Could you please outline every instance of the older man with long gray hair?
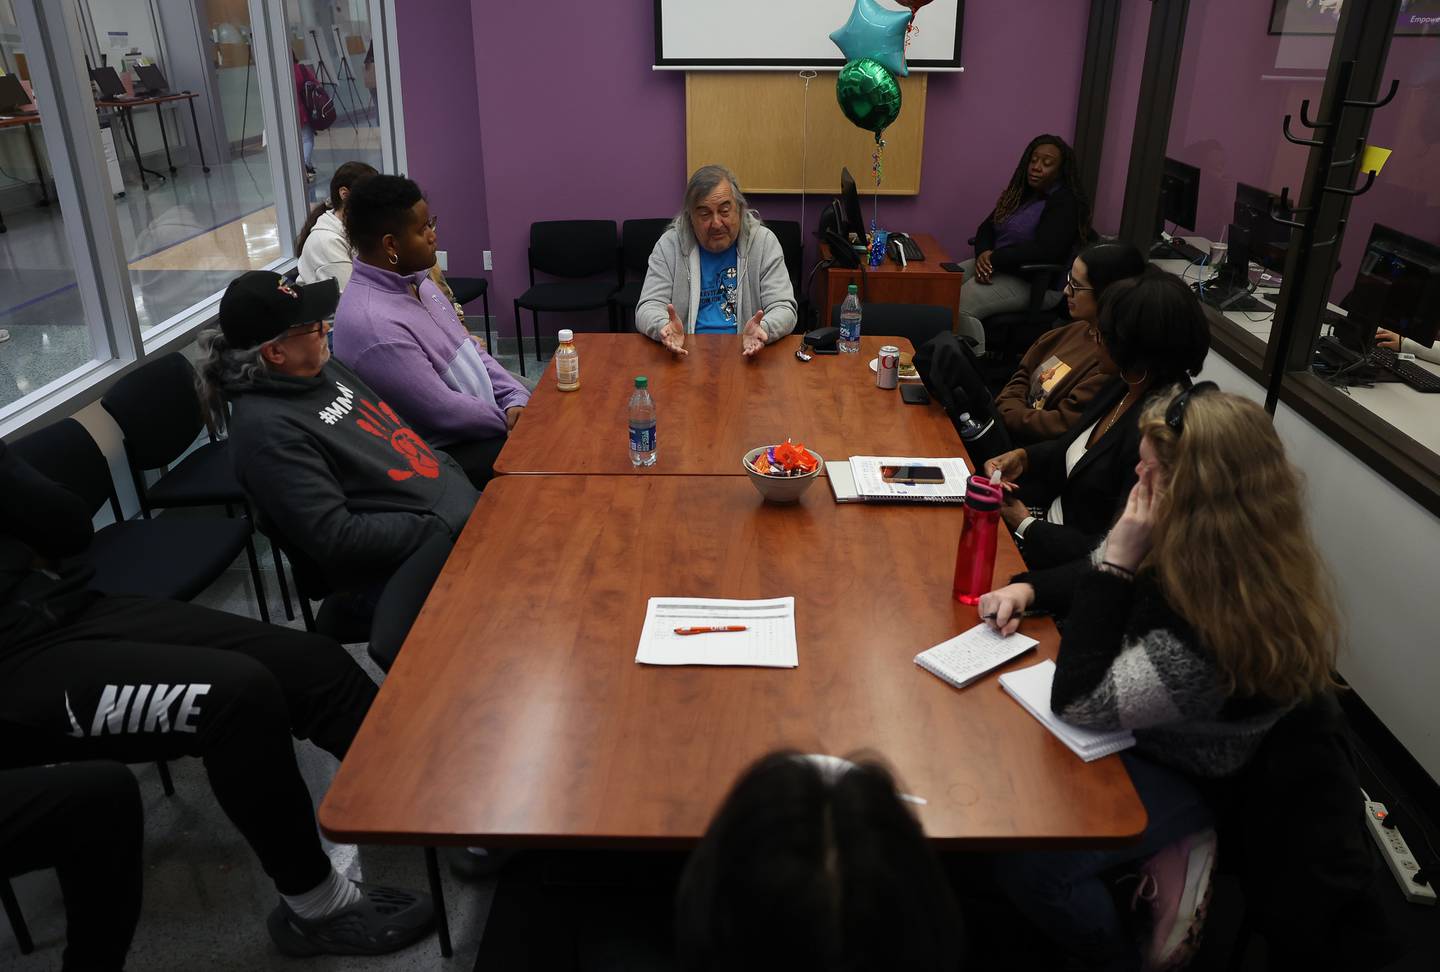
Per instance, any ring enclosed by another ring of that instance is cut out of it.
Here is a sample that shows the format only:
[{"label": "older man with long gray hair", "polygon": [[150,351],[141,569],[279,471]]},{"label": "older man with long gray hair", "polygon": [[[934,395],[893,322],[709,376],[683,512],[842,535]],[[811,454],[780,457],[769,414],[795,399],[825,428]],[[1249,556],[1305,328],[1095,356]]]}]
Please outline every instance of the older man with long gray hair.
[{"label": "older man with long gray hair", "polygon": [[679,357],[689,354],[685,347],[686,334],[723,333],[741,335],[741,353],[748,357],[792,331],[797,321],[796,305],[781,246],[775,236],[748,207],[735,175],[721,165],[706,165],[697,170],[688,181],[682,209],[653,249],[636,313],[638,331],[662,343]]}]

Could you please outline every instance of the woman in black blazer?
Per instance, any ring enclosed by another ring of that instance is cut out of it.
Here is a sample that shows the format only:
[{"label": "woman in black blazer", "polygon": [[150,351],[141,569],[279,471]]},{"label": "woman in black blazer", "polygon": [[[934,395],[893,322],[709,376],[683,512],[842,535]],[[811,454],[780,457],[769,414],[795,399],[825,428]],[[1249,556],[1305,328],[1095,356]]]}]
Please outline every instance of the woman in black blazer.
[{"label": "woman in black blazer", "polygon": [[1209,349],[1209,326],[1197,298],[1179,278],[1152,268],[1140,276],[1115,283],[1105,292],[1098,321],[1101,341],[1121,376],[1094,398],[1080,420],[1063,437],[1001,454],[984,464],[987,474],[998,469],[1013,491],[1002,511],[1031,570],[1054,566],[1087,557],[1113,523],[1137,478],[1139,440],[1138,419],[1143,405],[1156,394],[1199,373]]}]

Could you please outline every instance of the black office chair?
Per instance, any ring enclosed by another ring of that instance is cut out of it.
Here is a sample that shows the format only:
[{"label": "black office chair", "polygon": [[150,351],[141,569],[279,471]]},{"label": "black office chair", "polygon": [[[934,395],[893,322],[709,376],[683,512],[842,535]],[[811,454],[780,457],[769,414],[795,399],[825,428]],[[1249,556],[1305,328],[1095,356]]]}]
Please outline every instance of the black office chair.
[{"label": "black office chair", "polygon": [[84,427],[76,420],[68,418],[23,437],[12,444],[14,452],[44,475],[79,496],[94,514],[108,501],[116,522],[97,530],[89,548],[71,561],[94,569],[90,586],[107,594],[148,596],[189,601],[218,579],[246,548],[252,531],[249,520],[223,518],[205,519],[166,517],[130,521],[124,518],[105,457]]},{"label": "black office chair", "polygon": [[797,307],[797,318],[800,323],[800,330],[808,330],[809,301],[801,290],[801,280],[803,272],[803,238],[801,226],[798,221],[786,220],[766,220],[765,224],[774,234],[781,246]]},{"label": "black office chair", "polygon": [[482,301],[484,329],[487,348],[493,356],[496,350],[491,341],[490,313],[488,303],[488,278],[480,277],[454,277],[446,275],[445,279],[454,297],[454,301],[463,307],[478,299]]},{"label": "black office chair", "polygon": [[648,268],[649,258],[656,244],[673,220],[668,218],[624,220],[621,230],[621,270],[623,282],[612,298],[614,309],[614,319],[623,327],[625,309],[629,309],[633,319]]},{"label": "black office chair", "polygon": [[[326,635],[344,644],[357,644],[369,641],[371,625],[344,608],[344,595],[338,595],[318,565],[311,558],[282,536],[274,526],[262,517],[257,517],[256,527],[268,539],[273,549],[283,552],[285,560],[289,563],[302,620],[307,631]],[[318,612],[312,608],[312,601],[320,604]]]},{"label": "black office chair", "polygon": [[[530,288],[514,301],[517,340],[521,334],[520,309],[531,310],[536,360],[541,362],[538,312],[570,312],[603,308],[608,310],[612,330],[616,329],[616,309],[610,298],[621,285],[617,226],[613,220],[562,220],[531,223],[528,261]],[[566,278],[563,282],[535,283],[536,270],[550,276]],[[520,356],[521,374],[525,374],[523,352]],[[610,275],[607,280],[587,280],[602,275]]]},{"label": "black office chair", "polygon": [[[1029,302],[1025,310],[996,313],[982,320],[985,333],[985,362],[997,372],[1003,370],[1007,379],[1025,352],[1041,334],[1063,323],[1059,319],[1065,311],[1063,300],[1049,307],[1044,306],[1046,296],[1062,286],[1071,261],[1063,263],[1030,263],[1019,266],[1019,275],[1027,279],[1030,289]],[[973,248],[976,242],[973,236],[966,242]]]},{"label": "black office chair", "polygon": [[[950,330],[952,323],[952,310],[943,306],[893,303],[868,303],[863,305],[862,336],[892,337],[908,339],[917,350],[937,335]],[[831,326],[839,326],[840,305],[831,307]]]},{"label": "black office chair", "polygon": [[[153,509],[220,506],[233,518],[237,508],[247,510],[245,495],[235,475],[227,441],[219,440],[211,432],[210,441],[185,454],[206,427],[195,388],[195,372],[189,361],[179,353],[169,353],[134,370],[118,381],[100,401],[123,432],[125,453],[144,519],[149,520]],[[269,621],[267,598],[252,539],[246,536],[246,553],[262,621]],[[155,483],[147,484],[146,470],[165,470]],[[286,612],[290,614],[288,592],[284,593]]]}]

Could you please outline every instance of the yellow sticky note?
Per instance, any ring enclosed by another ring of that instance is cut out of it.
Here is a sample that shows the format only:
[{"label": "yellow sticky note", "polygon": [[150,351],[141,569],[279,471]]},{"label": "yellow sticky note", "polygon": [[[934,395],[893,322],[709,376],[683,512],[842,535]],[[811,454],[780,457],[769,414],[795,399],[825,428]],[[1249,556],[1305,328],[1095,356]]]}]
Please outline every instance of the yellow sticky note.
[{"label": "yellow sticky note", "polygon": [[1386,162],[1392,153],[1392,150],[1376,146],[1366,145],[1360,164],[1360,172],[1375,172],[1377,176],[1381,173]]}]

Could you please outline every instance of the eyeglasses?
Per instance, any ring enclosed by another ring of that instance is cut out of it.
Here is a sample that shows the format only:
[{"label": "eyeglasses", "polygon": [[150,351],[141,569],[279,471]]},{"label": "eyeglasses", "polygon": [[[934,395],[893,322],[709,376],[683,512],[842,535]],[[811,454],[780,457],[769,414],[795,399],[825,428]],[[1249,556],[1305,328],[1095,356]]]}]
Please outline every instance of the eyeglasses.
[{"label": "eyeglasses", "polygon": [[1204,381],[1193,385],[1180,393],[1166,410],[1165,423],[1176,435],[1182,434],[1184,415],[1192,397],[1201,393],[1219,389],[1214,381]]},{"label": "eyeglasses", "polygon": [[438,215],[433,215],[425,222],[425,227],[430,230],[435,230],[438,222]]},{"label": "eyeglasses", "polygon": [[1093,292],[1095,288],[1079,286],[1071,275],[1067,274],[1065,284],[1065,288],[1072,293],[1089,292]]},{"label": "eyeglasses", "polygon": [[299,325],[295,328],[290,329],[285,333],[274,340],[281,340],[289,338],[310,336],[317,333],[323,335],[329,326],[327,322],[322,320],[313,324],[303,325]]}]

